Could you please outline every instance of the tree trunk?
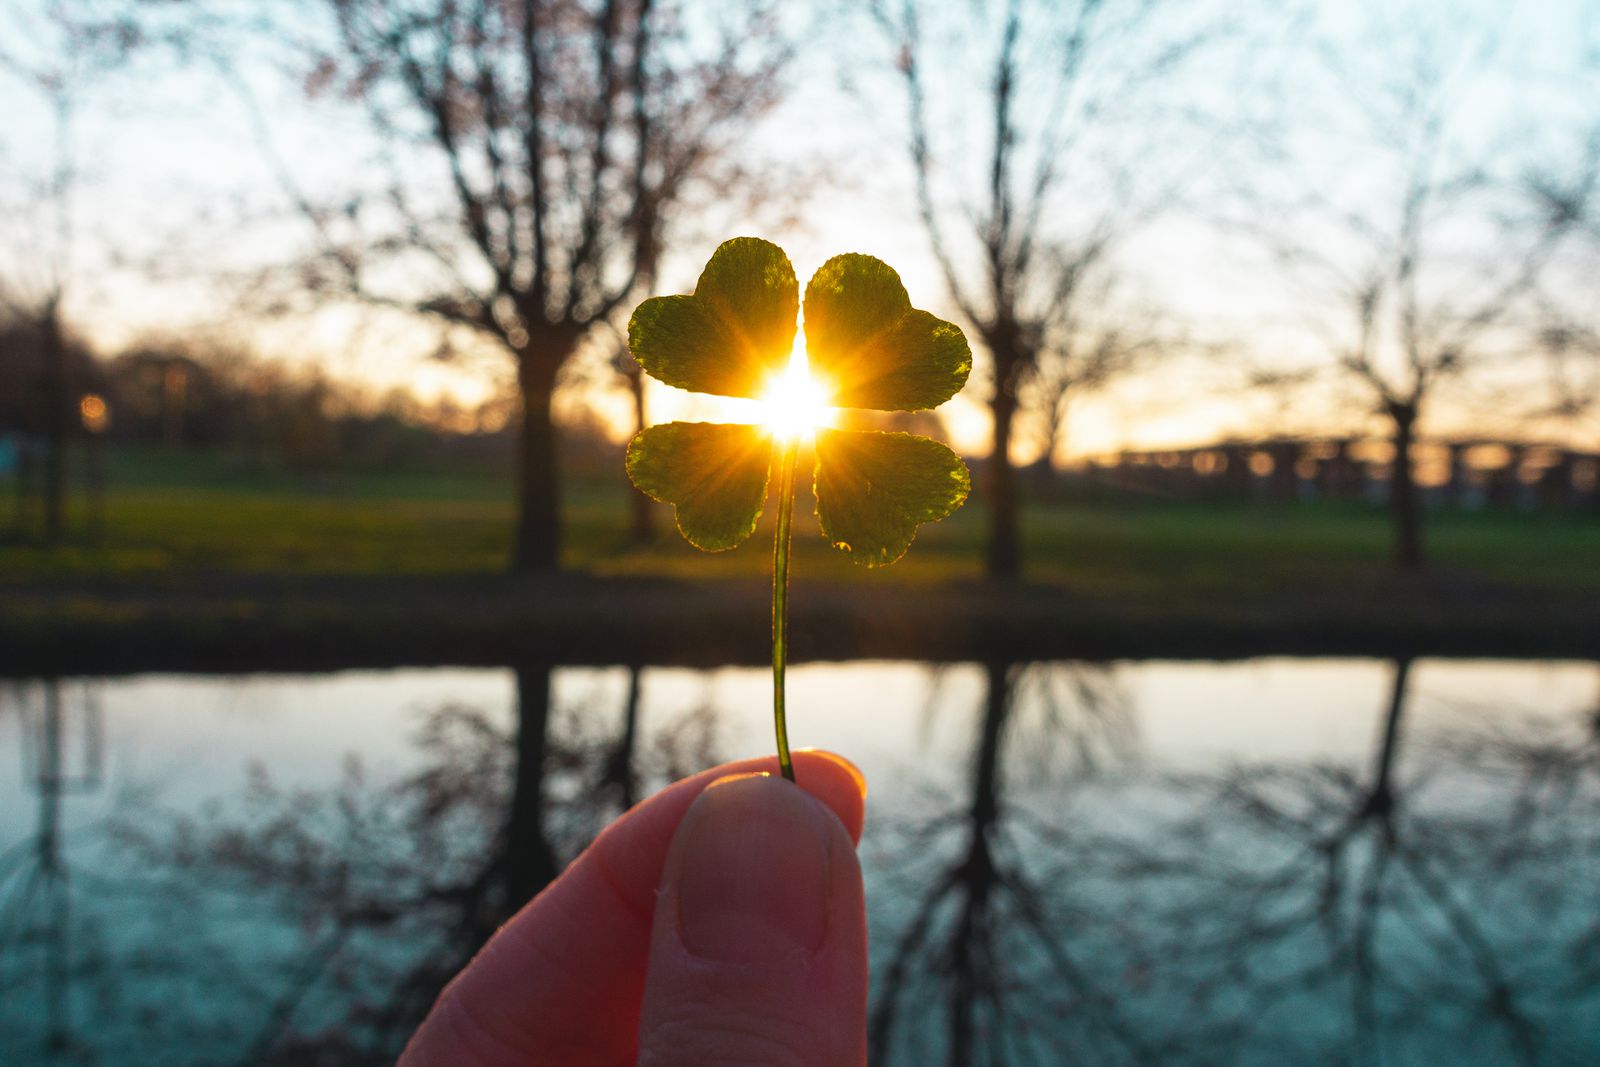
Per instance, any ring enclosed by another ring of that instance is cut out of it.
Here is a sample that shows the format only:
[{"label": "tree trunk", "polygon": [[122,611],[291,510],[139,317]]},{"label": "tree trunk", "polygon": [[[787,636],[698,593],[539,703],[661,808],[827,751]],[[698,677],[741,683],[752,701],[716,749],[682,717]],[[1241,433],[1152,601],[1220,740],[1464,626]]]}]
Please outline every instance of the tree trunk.
[{"label": "tree trunk", "polygon": [[32,502],[35,461],[25,437],[18,447],[14,499],[14,521],[15,535],[20,540],[31,537],[32,517]]},{"label": "tree trunk", "polygon": [[1042,436],[1043,446],[1039,455],[1027,468],[1028,483],[1040,491],[1054,493],[1057,489],[1056,478],[1059,469],[1055,467],[1054,457],[1058,447],[1064,443],[1065,432],[1066,386],[1058,384],[1053,398],[1047,398],[1039,404],[1046,424]]},{"label": "tree trunk", "polygon": [[[653,542],[655,534],[655,510],[653,502],[642,492],[630,486],[631,520],[630,537],[635,544],[645,544]],[[642,369],[635,363],[628,372],[629,383],[633,401],[635,420],[635,433],[642,432],[646,427],[645,384]]]},{"label": "tree trunk", "polygon": [[66,452],[68,430],[68,394],[65,347],[62,336],[58,305],[52,301],[47,310],[42,324],[46,452],[44,468],[44,537],[47,544],[59,544],[65,532]]},{"label": "tree trunk", "polygon": [[555,856],[544,829],[544,783],[551,701],[551,667],[545,664],[523,665],[516,669],[517,709],[514,771],[506,833],[503,874],[504,910],[508,916],[550,882],[558,872]]},{"label": "tree trunk", "polygon": [[45,683],[45,717],[42,734],[42,757],[38,780],[38,829],[35,847],[37,870],[42,882],[44,921],[34,935],[43,950],[45,962],[45,1047],[55,1053],[65,1053],[73,1047],[69,1009],[70,978],[67,872],[62,859],[61,806],[65,791],[62,754],[63,732],[60,681],[52,678]]},{"label": "tree trunk", "polygon": [[985,666],[986,680],[985,705],[973,774],[971,806],[969,812],[970,840],[959,874],[966,893],[951,936],[946,1064],[956,1067],[972,1062],[980,1036],[977,1013],[985,995],[993,993],[988,976],[980,973],[984,966],[985,935],[993,925],[992,898],[998,881],[993,850],[1000,810],[1001,778],[1007,720],[1012,704],[1011,664],[992,661]]},{"label": "tree trunk", "polygon": [[988,501],[991,524],[986,556],[987,575],[992,579],[1016,578],[1021,568],[1015,471],[1010,456],[1013,422],[1017,406],[1015,372],[1019,361],[1016,355],[996,348],[994,352],[995,368],[995,391],[991,402],[993,422],[993,447],[988,466]]},{"label": "tree trunk", "polygon": [[1047,412],[1047,428],[1044,451],[1042,456],[1041,469],[1048,474],[1055,470],[1054,455],[1058,448],[1064,446],[1067,429],[1066,419],[1070,382],[1057,382],[1055,393],[1049,398]]},{"label": "tree trunk", "polygon": [[639,714],[642,685],[642,667],[629,666],[629,681],[624,708],[622,733],[607,761],[603,777],[603,784],[615,786],[618,790],[621,809],[627,811],[638,801],[637,791],[638,783],[634,765],[638,743]]},{"label": "tree trunk", "polygon": [[985,703],[978,748],[974,761],[973,792],[970,814],[975,837],[990,835],[999,818],[1003,751],[1007,720],[1013,704],[1012,664],[1000,661],[992,661],[985,664]]},{"label": "tree trunk", "polygon": [[1394,424],[1393,442],[1395,453],[1391,467],[1390,490],[1390,504],[1394,526],[1395,563],[1404,570],[1416,570],[1422,568],[1421,519],[1413,459],[1414,431],[1418,407],[1413,403],[1397,403],[1389,404],[1388,412]]},{"label": "tree trunk", "polygon": [[516,461],[518,512],[511,569],[523,572],[552,572],[559,569],[561,540],[558,439],[552,416],[552,403],[556,373],[562,360],[544,354],[520,353],[517,366],[522,405]]},{"label": "tree trunk", "polygon": [[1388,817],[1394,809],[1393,770],[1399,742],[1399,728],[1406,701],[1407,687],[1412,661],[1408,656],[1395,660],[1389,703],[1384,720],[1384,728],[1372,781],[1362,813],[1368,816]]}]

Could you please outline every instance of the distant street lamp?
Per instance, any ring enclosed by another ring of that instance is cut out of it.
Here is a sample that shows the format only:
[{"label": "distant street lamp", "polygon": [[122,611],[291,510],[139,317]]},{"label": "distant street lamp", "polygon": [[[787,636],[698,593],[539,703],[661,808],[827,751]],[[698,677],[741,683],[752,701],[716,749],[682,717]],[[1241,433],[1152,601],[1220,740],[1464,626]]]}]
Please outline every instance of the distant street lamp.
[{"label": "distant street lamp", "polygon": [[79,408],[84,430],[93,435],[101,435],[109,428],[109,407],[99,394],[87,393],[80,398]]},{"label": "distant street lamp", "polygon": [[103,537],[105,522],[106,463],[105,448],[105,436],[110,426],[110,409],[104,398],[97,393],[86,393],[80,398],[78,407],[82,425],[87,434],[86,459],[86,487],[88,496],[89,528],[91,540],[97,544]]}]

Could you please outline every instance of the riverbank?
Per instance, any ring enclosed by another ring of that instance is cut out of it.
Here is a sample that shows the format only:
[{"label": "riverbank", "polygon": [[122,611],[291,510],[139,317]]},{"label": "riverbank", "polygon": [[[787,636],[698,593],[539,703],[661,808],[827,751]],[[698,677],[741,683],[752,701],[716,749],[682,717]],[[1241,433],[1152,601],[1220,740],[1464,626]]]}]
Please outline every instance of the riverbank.
[{"label": "riverbank", "polygon": [[[292,670],[431,665],[501,665],[535,661],[562,663],[759,664],[767,655],[770,592],[764,581],[741,578],[692,580],[584,574],[517,577],[498,575],[255,575],[195,572],[141,577],[11,582],[0,588],[0,673],[12,676],[190,671]],[[1592,657],[1600,653],[1600,600],[1583,590],[1530,589],[1444,573],[1402,577],[1381,570],[1332,582],[1305,579],[1267,591],[1257,587],[1230,597],[1184,588],[1125,590],[1109,597],[1057,584],[896,583],[874,574],[853,582],[800,582],[791,597],[796,660],[891,658],[939,661],[987,659],[1235,658],[1262,655]]]},{"label": "riverbank", "polygon": [[[49,548],[0,533],[0,671],[13,675],[510,663],[532,659],[581,663],[762,663],[767,655],[771,545],[768,528],[730,553],[699,553],[674,533],[669,509],[657,510],[657,535],[642,542],[630,535],[628,491],[615,471],[572,478],[564,501],[566,573],[550,577],[506,576],[513,509],[503,480],[462,472],[329,475],[316,479],[238,470],[215,456],[128,455],[120,456],[98,528],[77,521],[66,544]],[[1221,658],[1280,653],[1552,657],[1600,655],[1600,515],[1432,511],[1426,525],[1429,571],[1398,575],[1389,563],[1391,528],[1381,506],[1350,502],[1204,504],[1177,500],[1027,500],[1022,531],[1027,582],[992,585],[981,579],[987,518],[979,501],[924,529],[904,560],[885,570],[862,570],[826,545],[803,492],[795,520],[794,653],[799,660],[879,657],[922,659],[1187,656]]]}]

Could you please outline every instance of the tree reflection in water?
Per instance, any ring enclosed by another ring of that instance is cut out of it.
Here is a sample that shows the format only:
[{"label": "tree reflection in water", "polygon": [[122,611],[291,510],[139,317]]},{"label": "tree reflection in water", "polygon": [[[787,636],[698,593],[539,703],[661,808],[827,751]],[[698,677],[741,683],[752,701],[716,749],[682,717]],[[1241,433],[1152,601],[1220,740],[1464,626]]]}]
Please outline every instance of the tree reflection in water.
[{"label": "tree reflection in water", "polygon": [[615,738],[598,725],[606,711],[592,701],[564,708],[554,706],[549,665],[527,665],[516,670],[517,711],[510,731],[498,726],[485,709],[451,703],[428,712],[415,740],[423,756],[421,769],[392,784],[372,785],[357,758],[348,759],[335,789],[282,790],[258,767],[241,802],[208,817],[183,819],[174,834],[140,835],[139,847],[177,872],[183,892],[196,899],[225,892],[291,921],[299,934],[296,948],[253,985],[260,1022],[228,1062],[314,1064],[389,1063],[446,983],[498,925],[535,893],[644,787],[654,787],[716,763],[716,711],[705,706],[652,733],[643,749],[638,725],[641,671],[631,668],[622,731]]},{"label": "tree reflection in water", "polygon": [[[907,830],[905,858],[922,884],[896,916],[877,978],[872,1044],[875,1064],[1052,1064],[1087,1057],[1098,1063],[1594,1063],[1600,1049],[1600,731],[1590,708],[1565,721],[1500,717],[1492,728],[1455,725],[1443,737],[1407,737],[1410,661],[1395,662],[1368,770],[1326,764],[1244,764],[1201,775],[1123,773],[1110,789],[1092,779],[1093,759],[1061,767],[1048,790],[1017,790],[1003,772],[1053,750],[1038,737],[1015,737],[1019,680],[1050,668],[991,665],[966,804]],[[1078,734],[1054,752],[1094,751],[1084,728],[1104,729],[1104,714],[1050,723]],[[1114,688],[1082,689],[1082,707]]]},{"label": "tree reflection in water", "polygon": [[[1253,1038],[1264,1028],[1305,1035],[1284,1052],[1364,1064],[1421,1058],[1463,1063],[1593,1062],[1596,1047],[1593,989],[1573,987],[1574,921],[1592,923],[1600,855],[1595,849],[1600,783],[1591,753],[1581,771],[1567,744],[1524,746],[1538,735],[1568,736],[1570,724],[1542,723],[1533,716],[1488,731],[1464,723],[1443,736],[1406,738],[1411,662],[1396,661],[1375,755],[1366,775],[1328,766],[1238,768],[1202,786],[1194,816],[1179,821],[1153,867],[1176,886],[1165,920],[1188,930],[1190,968],[1237,988],[1239,1027]],[[1541,778],[1563,763],[1572,771],[1568,808],[1528,802]],[[1521,749],[1533,759],[1506,759]]]},{"label": "tree reflection in water", "polygon": [[[985,695],[963,807],[940,813],[922,825],[906,828],[902,858],[912,873],[900,889],[904,926],[876,963],[880,970],[871,1019],[870,1058],[873,1063],[970,1064],[1061,1062],[1052,1055],[1105,1043],[1142,1052],[1146,1044],[1102,978],[1082,961],[1054,890],[1071,871],[1054,868],[1052,859],[1076,851],[1069,807],[1073,784],[1093,779],[1105,760],[1129,756],[1136,740],[1129,708],[1104,668],[1085,666],[1015,665],[992,661],[985,665]],[[1006,801],[1005,769],[1050,771],[1053,761],[1060,776],[1060,808],[1048,815]],[[1032,684],[1037,698],[1026,703],[1034,722],[1021,721],[1020,693]],[[916,858],[943,854],[931,869]]]},{"label": "tree reflection in water", "polygon": [[[0,855],[0,993],[17,1000],[37,993],[37,1015],[42,1032],[38,1045],[51,1057],[75,1057],[81,1051],[75,1038],[72,985],[83,976],[78,963],[93,958],[92,950],[74,949],[74,931],[84,935],[83,922],[74,922],[73,897],[85,889],[77,884],[66,853],[62,806],[68,796],[97,791],[103,784],[103,718],[95,692],[87,687],[69,687],[52,677],[43,681],[35,694],[23,685],[8,685],[0,695],[0,710],[13,712],[22,727],[22,776],[37,798],[37,816],[34,833]],[[19,1054],[10,1039],[0,1039],[0,1053]],[[93,893],[96,883],[90,873],[88,891]]]},{"label": "tree reflection in water", "polygon": [[[1600,1063],[1600,702],[1544,718],[1529,709],[1446,707],[1430,728],[1411,711],[1418,669],[1393,663],[1366,757],[1358,761],[1252,761],[1190,774],[1150,765],[1116,667],[990,663],[954,796],[879,792],[867,838],[875,956],[871,1043],[874,1065],[1417,1063]],[[635,797],[717,761],[717,713],[708,706],[663,723],[641,723],[642,671],[631,668],[618,723],[614,695],[556,701],[548,665],[517,671],[518,706],[510,724],[480,708],[448,704],[427,712],[417,733],[418,769],[395,783],[374,782],[355,758],[334,788],[286,789],[257,768],[243,794],[181,818],[117,791],[115,849],[80,851],[105,828],[61,818],[63,796],[101,781],[95,688],[29,683],[6,705],[26,726],[26,781],[38,796],[34,832],[0,860],[0,1062],[126,1062],[125,1049],[165,1049],[168,1063],[388,1063],[442,985],[498,924]]]}]

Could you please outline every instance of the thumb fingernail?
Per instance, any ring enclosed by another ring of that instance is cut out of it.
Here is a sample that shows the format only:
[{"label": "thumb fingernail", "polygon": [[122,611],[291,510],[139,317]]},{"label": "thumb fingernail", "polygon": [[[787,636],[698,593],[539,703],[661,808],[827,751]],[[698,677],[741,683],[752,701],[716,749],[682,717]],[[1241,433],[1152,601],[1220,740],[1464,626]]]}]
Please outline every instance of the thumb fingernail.
[{"label": "thumb fingernail", "polygon": [[763,774],[733,777],[716,782],[695,801],[679,830],[680,844],[667,868],[667,881],[675,888],[679,937],[692,955],[709,961],[737,964],[770,963],[775,955],[812,954],[822,945],[828,929],[828,821],[837,817],[792,783]]}]

